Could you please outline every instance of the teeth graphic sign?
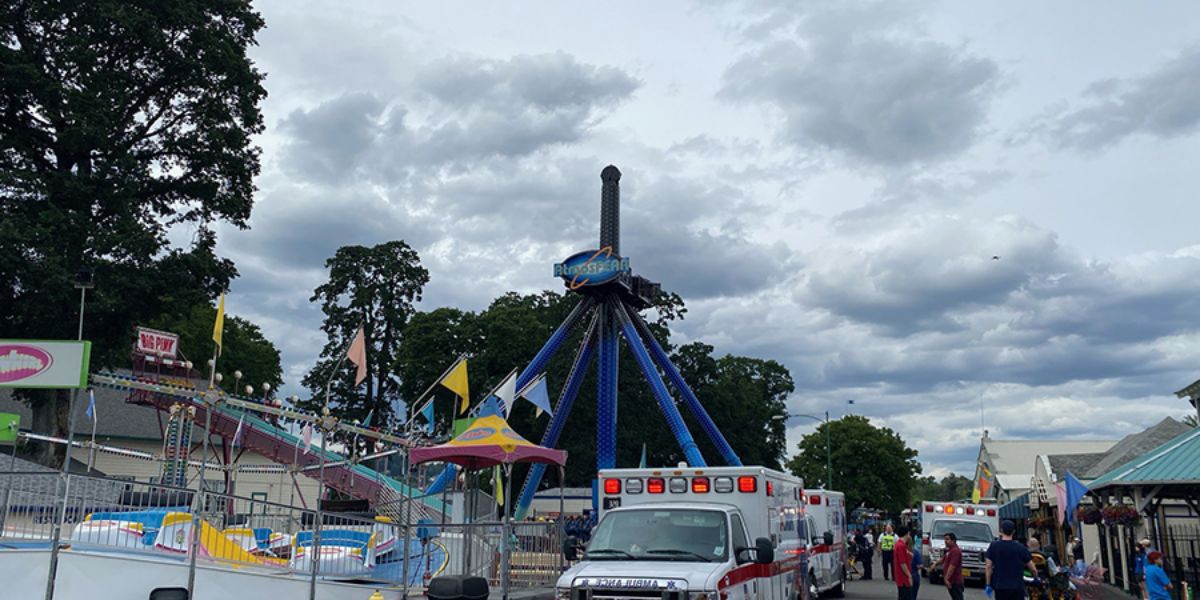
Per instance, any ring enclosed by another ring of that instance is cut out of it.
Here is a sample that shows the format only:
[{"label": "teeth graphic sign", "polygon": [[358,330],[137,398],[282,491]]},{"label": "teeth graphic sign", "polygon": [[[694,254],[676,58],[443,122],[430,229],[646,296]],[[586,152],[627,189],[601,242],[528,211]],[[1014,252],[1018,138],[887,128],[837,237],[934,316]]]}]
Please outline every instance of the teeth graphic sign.
[{"label": "teeth graphic sign", "polygon": [[86,386],[90,355],[91,342],[80,341],[0,340],[0,388],[81,388]]}]

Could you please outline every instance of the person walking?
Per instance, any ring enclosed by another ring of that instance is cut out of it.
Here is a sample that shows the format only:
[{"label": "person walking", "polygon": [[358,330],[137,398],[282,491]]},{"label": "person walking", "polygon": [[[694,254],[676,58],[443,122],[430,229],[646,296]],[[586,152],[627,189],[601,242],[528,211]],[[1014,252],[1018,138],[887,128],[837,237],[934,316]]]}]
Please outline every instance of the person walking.
[{"label": "person walking", "polygon": [[[899,530],[899,537],[892,533],[894,544],[892,548],[893,570],[892,575],[897,588],[897,600],[913,600],[913,578],[912,567],[913,557],[909,550],[911,539],[907,527],[901,526]],[[891,528],[888,526],[889,534]]]},{"label": "person walking", "polygon": [[886,580],[890,579],[892,574],[893,552],[894,547],[897,537],[894,532],[891,524],[886,524],[884,533],[879,536],[878,545],[881,553],[881,557],[883,577]]},{"label": "person walking", "polygon": [[1141,539],[1135,549],[1134,564],[1134,580],[1137,584],[1140,590],[1141,598],[1146,599],[1148,596],[1146,582],[1146,569],[1148,562],[1148,553],[1155,551],[1150,540],[1147,538]]},{"label": "person walking", "polygon": [[910,553],[912,557],[910,574],[912,582],[912,600],[917,600],[919,590],[921,583],[921,568],[923,565],[923,557],[920,543],[914,543],[913,536],[911,529],[905,539],[906,547],[911,548]]},{"label": "person walking", "polygon": [[943,574],[943,581],[949,593],[951,600],[963,600],[965,583],[962,571],[962,553],[957,544],[956,534],[951,532],[944,535],[945,549],[943,557],[934,565],[934,569],[941,567]]},{"label": "person walking", "polygon": [[1162,554],[1157,551],[1150,551],[1147,555],[1147,563],[1145,569],[1145,578],[1144,583],[1150,600],[1171,600],[1170,592],[1174,588],[1161,564]]},{"label": "person walking", "polygon": [[873,567],[873,549],[869,539],[870,533],[861,531],[857,535],[856,544],[858,548],[858,561],[863,565],[863,573],[862,580],[871,580]]},{"label": "person walking", "polygon": [[1031,573],[1037,573],[1030,551],[1023,545],[1013,540],[1016,525],[1010,520],[1004,520],[1000,527],[1001,539],[991,543],[986,551],[985,592],[989,599],[995,594],[996,600],[1022,600],[1025,595],[1025,586],[1022,574],[1026,568]]}]

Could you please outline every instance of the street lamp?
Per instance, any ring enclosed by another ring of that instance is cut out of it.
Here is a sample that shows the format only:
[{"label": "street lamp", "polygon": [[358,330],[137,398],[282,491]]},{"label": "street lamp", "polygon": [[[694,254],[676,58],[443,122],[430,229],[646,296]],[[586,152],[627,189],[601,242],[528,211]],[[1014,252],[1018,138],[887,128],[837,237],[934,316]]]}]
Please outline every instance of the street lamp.
[{"label": "street lamp", "polygon": [[829,414],[826,410],[823,418],[806,414],[796,414],[776,415],[771,418],[772,420],[785,421],[790,418],[799,417],[812,419],[824,423],[825,428],[827,463],[827,474],[825,484],[825,489],[832,489],[832,473],[831,450],[829,420]]}]

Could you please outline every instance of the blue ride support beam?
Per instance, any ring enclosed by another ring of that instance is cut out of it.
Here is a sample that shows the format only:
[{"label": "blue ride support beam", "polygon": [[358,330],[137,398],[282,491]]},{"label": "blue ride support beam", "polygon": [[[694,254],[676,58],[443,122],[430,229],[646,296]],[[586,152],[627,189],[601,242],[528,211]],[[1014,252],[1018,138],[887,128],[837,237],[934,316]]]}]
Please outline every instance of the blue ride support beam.
[{"label": "blue ride support beam", "polygon": [[685,404],[729,466],[742,466],[742,462],[684,379],[650,330],[644,319],[637,312],[631,312],[630,316],[639,333],[647,344],[651,355],[657,364],[667,375],[672,384],[681,394]]},{"label": "blue ride support beam", "polygon": [[[570,332],[595,303],[593,298],[584,296],[576,305],[518,377],[515,389],[520,390],[544,370],[546,363],[551,359],[568,336]],[[425,491],[426,495],[440,493],[454,478],[457,474],[457,468],[451,464],[447,464],[440,475],[435,479]],[[471,412],[477,412],[478,407]]]},{"label": "blue ride support beam", "polygon": [[627,344],[651,388],[668,423],[688,462],[690,467],[702,467],[707,466],[705,461],[686,425],[666,386],[647,352],[643,343],[624,306],[614,302],[611,308],[621,327]]},{"label": "blue ride support beam", "polygon": [[[583,339],[565,385],[554,408],[554,413],[539,444],[551,448],[556,447],[569,415],[595,353],[596,345],[597,317],[594,315]],[[546,464],[538,463],[532,465],[522,487],[514,518],[519,521],[524,519],[539,487],[546,468]]]},{"label": "blue ride support beam", "polygon": [[618,338],[617,319],[612,308],[617,305],[615,299],[608,299],[599,308],[599,352],[597,374],[597,452],[597,470],[616,467],[617,397],[619,367],[618,362]]}]

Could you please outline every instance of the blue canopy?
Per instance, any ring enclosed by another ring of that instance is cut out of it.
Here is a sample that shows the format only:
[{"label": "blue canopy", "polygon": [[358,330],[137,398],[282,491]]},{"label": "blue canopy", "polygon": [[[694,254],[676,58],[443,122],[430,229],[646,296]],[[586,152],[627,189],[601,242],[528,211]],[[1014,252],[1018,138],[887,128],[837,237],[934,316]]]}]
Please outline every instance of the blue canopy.
[{"label": "blue canopy", "polygon": [[1015,520],[1028,519],[1031,515],[1028,505],[1029,493],[1025,493],[1013,499],[1000,507],[999,512],[1000,519]]}]

